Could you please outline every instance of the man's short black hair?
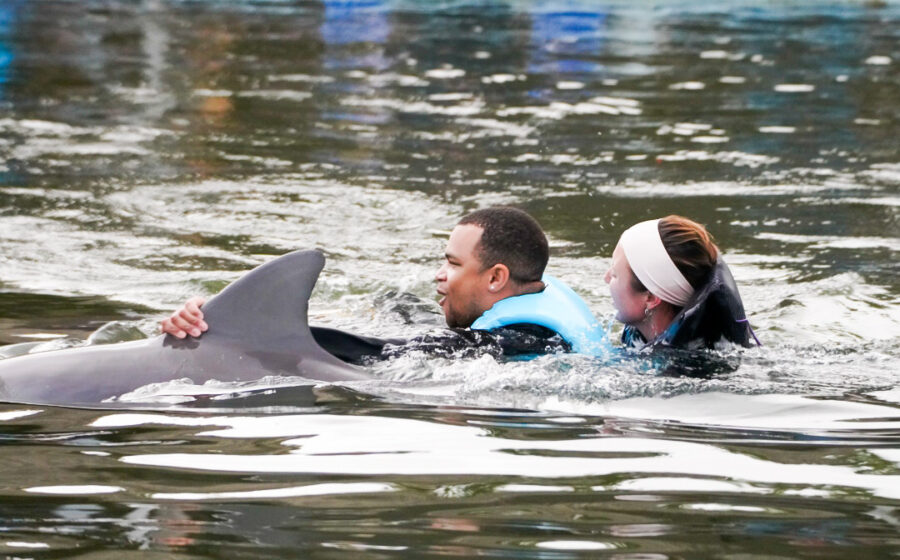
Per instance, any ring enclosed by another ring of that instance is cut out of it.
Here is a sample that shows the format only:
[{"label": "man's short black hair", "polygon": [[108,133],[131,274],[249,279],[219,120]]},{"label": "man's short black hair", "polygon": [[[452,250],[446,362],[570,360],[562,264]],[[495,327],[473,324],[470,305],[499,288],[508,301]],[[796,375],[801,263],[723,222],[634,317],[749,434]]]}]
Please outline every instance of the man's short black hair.
[{"label": "man's short black hair", "polygon": [[477,251],[477,255],[485,269],[500,263],[508,267],[512,279],[519,283],[533,282],[541,279],[549,258],[549,248],[547,239],[542,229],[536,220],[524,211],[510,207],[490,207],[473,212],[462,218],[457,225],[475,225],[481,227],[483,231]]}]

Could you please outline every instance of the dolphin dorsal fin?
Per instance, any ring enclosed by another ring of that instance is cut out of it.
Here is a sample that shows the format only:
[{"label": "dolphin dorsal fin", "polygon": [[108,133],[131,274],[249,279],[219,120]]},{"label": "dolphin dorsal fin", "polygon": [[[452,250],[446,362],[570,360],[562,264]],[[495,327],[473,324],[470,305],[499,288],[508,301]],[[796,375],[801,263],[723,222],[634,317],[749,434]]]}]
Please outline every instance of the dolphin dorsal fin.
[{"label": "dolphin dorsal fin", "polygon": [[259,266],[232,283],[203,306],[204,317],[209,326],[209,332],[239,341],[245,346],[274,351],[295,352],[310,344],[317,347],[308,326],[308,301],[326,259],[320,250],[306,250],[292,252]]}]

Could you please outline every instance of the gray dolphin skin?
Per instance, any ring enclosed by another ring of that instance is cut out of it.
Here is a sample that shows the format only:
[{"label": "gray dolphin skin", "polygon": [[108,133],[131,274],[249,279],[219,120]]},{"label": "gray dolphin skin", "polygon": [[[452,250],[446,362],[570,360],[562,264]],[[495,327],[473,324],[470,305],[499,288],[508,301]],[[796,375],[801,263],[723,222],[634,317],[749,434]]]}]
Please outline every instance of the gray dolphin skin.
[{"label": "gray dolphin skin", "polygon": [[139,341],[39,353],[0,361],[0,401],[36,404],[96,404],[149,384],[188,378],[198,384],[213,379],[226,382],[252,381],[268,375],[297,376],[310,380],[332,382],[370,379],[363,370],[341,361],[319,346],[311,333],[307,320],[309,298],[325,262],[324,256],[319,250],[291,252],[256,268],[228,286],[203,306],[204,316],[211,328],[200,337],[181,340],[167,334]]}]

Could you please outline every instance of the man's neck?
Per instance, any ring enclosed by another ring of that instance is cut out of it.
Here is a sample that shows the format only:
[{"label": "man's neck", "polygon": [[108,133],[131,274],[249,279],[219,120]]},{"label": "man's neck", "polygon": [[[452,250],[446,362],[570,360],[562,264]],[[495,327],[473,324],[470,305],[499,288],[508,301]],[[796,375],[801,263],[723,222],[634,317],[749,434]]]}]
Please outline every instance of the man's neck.
[{"label": "man's neck", "polygon": [[544,290],[545,284],[541,281],[533,281],[535,282],[520,283],[514,284],[508,283],[501,291],[491,294],[491,298],[488,302],[486,309],[490,309],[497,302],[508,298],[517,296],[540,292]]},{"label": "man's neck", "polygon": [[509,297],[534,293],[538,293],[544,290],[546,286],[542,281],[535,281],[518,284],[511,289],[512,293],[504,297]]}]

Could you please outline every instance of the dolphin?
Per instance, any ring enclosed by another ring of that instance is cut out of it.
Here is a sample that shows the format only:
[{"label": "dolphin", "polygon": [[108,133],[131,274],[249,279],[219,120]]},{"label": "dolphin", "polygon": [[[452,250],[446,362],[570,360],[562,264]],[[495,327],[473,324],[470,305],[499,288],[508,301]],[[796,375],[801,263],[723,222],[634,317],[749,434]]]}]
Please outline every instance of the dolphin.
[{"label": "dolphin", "polygon": [[[20,403],[58,405],[98,404],[146,385],[187,378],[198,384],[212,379],[226,382],[252,381],[269,375],[294,376],[316,381],[335,382],[365,380],[371,378],[364,370],[341,360],[321,347],[308,324],[308,301],[326,259],[318,249],[289,253],[255,268],[228,286],[203,306],[204,317],[211,326],[201,337],[181,339],[166,334],[144,340],[47,352],[0,360],[0,401]],[[325,329],[333,336],[341,332]]]}]

